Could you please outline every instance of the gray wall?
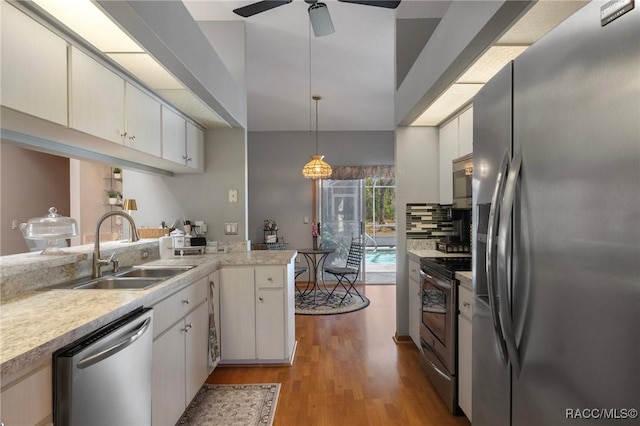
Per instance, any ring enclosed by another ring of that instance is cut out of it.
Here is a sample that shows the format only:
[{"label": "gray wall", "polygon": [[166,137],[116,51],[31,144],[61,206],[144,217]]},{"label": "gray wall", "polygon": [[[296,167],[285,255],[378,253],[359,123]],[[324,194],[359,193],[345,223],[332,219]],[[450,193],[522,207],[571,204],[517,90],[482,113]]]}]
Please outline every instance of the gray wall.
[{"label": "gray wall", "polygon": [[[164,220],[169,226],[174,219],[181,219],[183,215],[189,220],[203,220],[208,224],[207,239],[221,241],[243,241],[247,239],[246,213],[247,209],[247,188],[246,133],[243,129],[206,130],[205,151],[205,173],[180,175],[169,177],[157,176],[125,169],[124,189],[128,197],[136,199],[139,210],[133,213],[136,223],[142,226],[157,227]],[[224,222],[238,222],[238,235],[224,235]],[[229,189],[238,190],[238,201],[234,203],[229,202],[228,193]]]},{"label": "gray wall", "polygon": [[[302,223],[304,216],[313,217],[312,189],[313,181],[305,179],[302,175],[302,168],[315,152],[315,137],[307,132],[248,132],[249,237],[254,242],[263,242],[263,223],[265,219],[273,219],[279,226],[279,236],[283,237],[291,249],[312,246],[310,225]],[[394,165],[394,132],[371,132],[355,131],[353,132],[320,132],[318,154],[325,155],[325,159],[331,166],[344,165]]]}]

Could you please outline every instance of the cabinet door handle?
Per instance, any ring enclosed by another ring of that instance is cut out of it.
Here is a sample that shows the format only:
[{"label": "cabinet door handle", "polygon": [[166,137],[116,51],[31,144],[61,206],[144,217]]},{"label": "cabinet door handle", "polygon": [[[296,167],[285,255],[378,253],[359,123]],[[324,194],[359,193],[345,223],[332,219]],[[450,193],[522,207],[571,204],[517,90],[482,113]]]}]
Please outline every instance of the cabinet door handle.
[{"label": "cabinet door handle", "polygon": [[215,287],[215,282],[211,280],[210,283],[210,284],[214,289]]},{"label": "cabinet door handle", "polygon": [[185,299],[184,301],[183,299],[183,304],[189,305],[190,304],[190,300],[189,299]]},{"label": "cabinet door handle", "polygon": [[470,304],[469,302],[463,302],[463,307],[467,308],[471,305]]},{"label": "cabinet door handle", "polygon": [[273,278],[272,277],[268,277],[267,279],[269,282],[273,282]]},{"label": "cabinet door handle", "polygon": [[127,137],[127,133],[125,130],[125,132],[120,134],[120,136],[124,138]]},{"label": "cabinet door handle", "polygon": [[258,298],[260,302],[263,302],[264,301],[263,297],[260,297]]},{"label": "cabinet door handle", "polygon": [[186,325],[184,329],[182,329],[182,331],[187,332],[193,327],[192,324],[193,323],[190,323]]},{"label": "cabinet door handle", "polygon": [[186,157],[186,161],[192,161],[192,158],[190,157]]},{"label": "cabinet door handle", "polygon": [[129,140],[134,141],[136,137],[134,136],[136,135],[133,135],[129,137]]}]

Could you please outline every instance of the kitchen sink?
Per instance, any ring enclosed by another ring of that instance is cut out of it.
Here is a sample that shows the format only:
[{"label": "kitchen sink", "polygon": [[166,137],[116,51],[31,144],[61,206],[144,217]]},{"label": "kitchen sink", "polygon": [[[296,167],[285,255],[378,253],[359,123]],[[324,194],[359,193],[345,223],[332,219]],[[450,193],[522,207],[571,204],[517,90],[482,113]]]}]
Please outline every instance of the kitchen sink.
[{"label": "kitchen sink", "polygon": [[169,267],[161,266],[150,266],[146,267],[134,267],[130,270],[114,274],[118,277],[130,277],[153,278],[168,278],[187,271],[192,268],[192,266],[182,267],[177,267],[173,266]]},{"label": "kitchen sink", "polygon": [[84,290],[88,289],[109,290],[145,290],[155,285],[172,277],[192,269],[195,266],[137,266],[118,272],[118,273],[97,278],[86,278],[65,283],[42,289],[42,290],[65,289]]},{"label": "kitchen sink", "polygon": [[104,290],[108,289],[131,290],[144,290],[163,280],[159,278],[142,278],[116,277],[111,276],[92,280],[69,288],[74,289],[97,289]]}]

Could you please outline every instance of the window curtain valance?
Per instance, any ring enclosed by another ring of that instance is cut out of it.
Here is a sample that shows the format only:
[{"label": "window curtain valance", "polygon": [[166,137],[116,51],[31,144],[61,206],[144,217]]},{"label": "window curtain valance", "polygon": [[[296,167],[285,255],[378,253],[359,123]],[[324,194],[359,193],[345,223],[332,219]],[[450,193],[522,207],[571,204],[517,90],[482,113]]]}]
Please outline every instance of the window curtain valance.
[{"label": "window curtain valance", "polygon": [[376,178],[388,180],[395,178],[395,165],[374,165],[372,166],[334,166],[330,179],[335,180],[355,180],[369,178]]}]

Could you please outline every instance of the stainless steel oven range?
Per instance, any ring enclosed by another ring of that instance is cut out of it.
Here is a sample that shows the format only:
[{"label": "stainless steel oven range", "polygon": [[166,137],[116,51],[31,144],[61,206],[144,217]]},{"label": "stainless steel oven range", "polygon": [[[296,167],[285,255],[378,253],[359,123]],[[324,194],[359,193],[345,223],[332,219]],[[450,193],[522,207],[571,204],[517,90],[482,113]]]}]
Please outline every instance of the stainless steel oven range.
[{"label": "stainless steel oven range", "polygon": [[455,257],[449,258],[421,258],[421,265],[422,316],[420,326],[420,336],[422,350],[421,365],[425,373],[453,414],[459,414],[457,399],[457,283],[455,277],[455,271],[471,270],[471,257]]}]

